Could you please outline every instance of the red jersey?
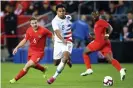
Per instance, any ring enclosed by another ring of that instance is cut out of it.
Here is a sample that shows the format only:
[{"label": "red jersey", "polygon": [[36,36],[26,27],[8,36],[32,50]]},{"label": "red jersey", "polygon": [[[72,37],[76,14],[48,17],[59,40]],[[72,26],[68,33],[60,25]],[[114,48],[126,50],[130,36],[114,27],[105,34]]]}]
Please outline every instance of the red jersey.
[{"label": "red jersey", "polygon": [[109,25],[110,24],[106,21],[102,19],[101,19],[97,21],[94,26],[95,40],[95,41],[100,42],[100,43],[105,41],[104,37],[106,32],[106,30]]},{"label": "red jersey", "polygon": [[30,55],[36,53],[44,53],[44,51],[46,40],[47,37],[51,37],[52,35],[52,33],[46,28],[39,26],[38,25],[38,29],[37,32],[34,31],[32,27],[30,27],[27,29],[25,39],[28,40],[29,40],[30,44],[28,52],[30,52],[28,54]]}]

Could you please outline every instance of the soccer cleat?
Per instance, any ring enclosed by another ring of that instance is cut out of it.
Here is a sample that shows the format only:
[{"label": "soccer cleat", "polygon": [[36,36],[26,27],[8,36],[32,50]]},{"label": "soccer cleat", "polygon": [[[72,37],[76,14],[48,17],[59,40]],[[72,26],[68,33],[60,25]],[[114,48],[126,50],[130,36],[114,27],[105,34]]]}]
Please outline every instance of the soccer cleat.
[{"label": "soccer cleat", "polygon": [[11,84],[15,83],[16,81],[14,78],[8,82],[12,83]]},{"label": "soccer cleat", "polygon": [[120,71],[121,82],[122,81],[125,79],[126,73],[126,68],[122,68]]},{"label": "soccer cleat", "polygon": [[46,72],[48,69],[47,65],[46,67],[45,65],[45,70],[43,72],[43,78],[47,77],[46,76]]},{"label": "soccer cleat", "polygon": [[55,80],[55,78],[51,77],[51,78],[47,80],[48,85],[49,84],[52,84]]},{"label": "soccer cleat", "polygon": [[82,73],[81,72],[81,76],[85,76],[89,75],[93,73],[93,70],[91,69],[87,69],[87,71]]},{"label": "soccer cleat", "polygon": [[67,62],[67,65],[71,68],[72,67],[72,63],[69,59]]}]

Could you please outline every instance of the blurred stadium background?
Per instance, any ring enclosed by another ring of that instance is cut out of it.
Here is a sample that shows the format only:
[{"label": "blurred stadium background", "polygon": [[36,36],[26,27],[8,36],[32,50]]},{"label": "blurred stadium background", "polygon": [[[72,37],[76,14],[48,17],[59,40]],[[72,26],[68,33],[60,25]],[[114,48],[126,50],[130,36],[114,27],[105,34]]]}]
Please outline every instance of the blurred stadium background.
[{"label": "blurred stadium background", "polygon": [[[54,17],[56,13],[55,8],[57,4],[64,4],[67,8],[67,14],[71,14],[73,24],[77,24],[79,28],[84,28],[82,22],[88,25],[88,38],[89,34],[93,32],[93,26],[94,24],[90,15],[91,11],[98,10],[100,13],[102,18],[108,21],[113,27],[113,31],[110,37],[114,57],[123,64],[122,65],[126,67],[129,71],[127,79],[124,83],[119,82],[119,74],[112,74],[116,72],[111,66],[106,64],[106,62],[98,52],[94,52],[91,56],[91,62],[94,66],[94,70],[97,70],[93,76],[89,78],[90,77],[84,78],[78,77],[81,72],[85,70],[85,66],[83,64],[82,54],[84,46],[91,41],[87,38],[81,38],[85,35],[80,33],[80,29],[76,28],[73,30],[74,48],[72,54],[72,63],[77,64],[71,69],[66,69],[63,73],[58,81],[51,87],[66,88],[86,88],[90,86],[90,88],[103,88],[102,83],[103,76],[110,75],[117,81],[113,88],[132,88],[132,84],[133,78],[131,75],[133,72],[133,70],[131,69],[133,61],[133,1],[125,1],[121,0],[115,1],[82,1],[84,0],[72,1],[74,0],[68,1],[63,0],[57,1],[51,1],[47,0],[41,1],[18,1],[8,0],[6,1],[0,1],[1,7],[0,15],[1,19],[1,51],[2,73],[2,88],[19,88],[23,87],[28,88],[44,88],[43,84],[41,84],[44,80],[39,77],[34,77],[38,72],[31,70],[29,75],[23,78],[18,84],[14,85],[8,85],[8,81],[25,65],[22,64],[26,63],[27,55],[28,43],[22,48],[18,52],[15,56],[12,55],[12,51],[21,39],[24,37],[26,29],[30,26],[29,24],[29,20],[31,16],[37,16],[39,20],[40,25],[46,27],[53,32],[51,26],[51,22]],[[52,58],[53,44],[51,39],[47,39],[46,49],[45,50],[46,54],[44,59],[39,63],[46,64],[50,67],[48,76],[51,76],[56,68],[52,64]],[[35,79],[42,80],[36,83],[31,79]],[[48,88],[52,88],[47,86],[46,82],[45,85]],[[111,71],[107,71],[109,67]],[[77,79],[69,79],[72,77]],[[81,81],[81,85],[77,84]],[[96,64],[100,62],[102,64]],[[105,70],[104,67],[108,67]],[[13,71],[9,70],[13,68]],[[26,86],[22,85],[26,83]],[[75,33],[78,34],[79,35],[75,35]],[[70,81],[72,83],[67,83]]]}]

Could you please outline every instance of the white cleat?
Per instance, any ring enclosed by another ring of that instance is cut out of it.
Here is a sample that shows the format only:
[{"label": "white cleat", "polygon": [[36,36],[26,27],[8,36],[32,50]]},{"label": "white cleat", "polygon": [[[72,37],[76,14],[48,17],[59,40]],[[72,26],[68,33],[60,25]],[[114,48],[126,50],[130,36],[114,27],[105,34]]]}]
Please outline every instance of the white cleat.
[{"label": "white cleat", "polygon": [[125,79],[126,73],[126,68],[122,68],[120,71],[121,82],[122,81]]},{"label": "white cleat", "polygon": [[82,73],[81,72],[81,76],[85,76],[89,75],[93,73],[93,70],[91,69],[87,69],[87,71]]},{"label": "white cleat", "polygon": [[11,84],[15,83],[16,81],[14,78],[8,82],[12,83]]}]

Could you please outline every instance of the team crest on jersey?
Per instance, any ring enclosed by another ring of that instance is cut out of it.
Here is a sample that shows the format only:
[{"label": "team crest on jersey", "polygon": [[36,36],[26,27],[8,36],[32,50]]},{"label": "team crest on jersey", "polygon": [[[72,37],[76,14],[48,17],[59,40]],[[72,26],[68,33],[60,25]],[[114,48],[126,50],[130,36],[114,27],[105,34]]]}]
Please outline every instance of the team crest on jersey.
[{"label": "team crest on jersey", "polygon": [[41,35],[37,36],[40,38],[43,36]]}]

